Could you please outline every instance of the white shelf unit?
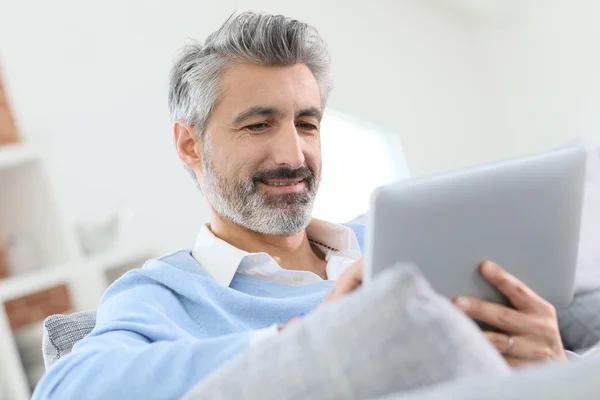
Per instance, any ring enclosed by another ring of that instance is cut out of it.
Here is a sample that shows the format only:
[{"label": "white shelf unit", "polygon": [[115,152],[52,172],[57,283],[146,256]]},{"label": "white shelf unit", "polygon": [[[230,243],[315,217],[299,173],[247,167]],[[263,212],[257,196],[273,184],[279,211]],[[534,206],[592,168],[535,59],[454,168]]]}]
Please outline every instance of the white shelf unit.
[{"label": "white shelf unit", "polygon": [[117,244],[112,249],[88,257],[83,255],[67,216],[61,211],[45,173],[44,164],[40,152],[25,144],[0,146],[0,232],[18,232],[34,240],[44,265],[38,269],[13,275],[0,281],[0,400],[24,400],[32,398],[30,384],[22,362],[14,333],[11,329],[4,305],[6,301],[18,298],[62,284],[67,284],[73,308],[78,311],[95,310],[105,290],[115,277],[126,270],[141,266],[143,262],[155,255],[152,247],[138,244]]},{"label": "white shelf unit", "polygon": [[39,158],[39,154],[32,148],[18,144],[0,145],[0,170],[9,168],[14,166],[18,166],[37,161]]},{"label": "white shelf unit", "polygon": [[[102,293],[111,281],[106,274],[115,269],[142,261],[154,253],[149,246],[120,250],[114,250],[61,265],[47,266],[37,270],[24,273],[4,279],[0,279],[0,301],[4,302],[46,289],[74,279],[84,275],[95,274],[102,275],[101,283]],[[94,296],[99,302],[100,296]],[[91,296],[86,293],[87,298]]]}]

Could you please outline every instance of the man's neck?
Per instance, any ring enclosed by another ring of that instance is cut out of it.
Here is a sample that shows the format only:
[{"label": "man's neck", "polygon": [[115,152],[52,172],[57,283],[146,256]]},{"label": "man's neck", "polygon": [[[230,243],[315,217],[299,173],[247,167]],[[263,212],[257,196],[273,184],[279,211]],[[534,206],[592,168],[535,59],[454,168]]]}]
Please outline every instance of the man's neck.
[{"label": "man's neck", "polygon": [[324,254],[315,246],[310,244],[305,229],[293,235],[267,235],[249,230],[213,212],[211,216],[210,229],[215,236],[240,249],[252,253],[265,252],[275,259],[282,268],[290,270],[300,270],[313,272],[327,280],[325,268]]}]

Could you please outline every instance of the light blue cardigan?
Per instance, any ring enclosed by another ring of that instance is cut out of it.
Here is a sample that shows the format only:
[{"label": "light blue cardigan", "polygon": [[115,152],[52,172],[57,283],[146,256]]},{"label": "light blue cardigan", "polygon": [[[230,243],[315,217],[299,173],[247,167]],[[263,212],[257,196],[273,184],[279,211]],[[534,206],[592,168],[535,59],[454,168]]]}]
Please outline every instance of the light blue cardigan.
[{"label": "light blue cardigan", "polygon": [[[249,345],[250,331],[289,321],[293,317],[309,312],[319,305],[332,286],[334,281],[324,281],[302,286],[289,286],[264,279],[236,273],[229,287],[225,287],[209,277],[187,249],[147,263],[143,268],[131,271],[110,286],[103,298],[97,314],[96,326],[90,335],[75,345],[71,354],[56,362],[36,387],[33,399],[171,399],[181,397],[201,379],[223,363],[229,360]],[[355,231],[362,251],[364,230],[362,225],[348,225]]]}]

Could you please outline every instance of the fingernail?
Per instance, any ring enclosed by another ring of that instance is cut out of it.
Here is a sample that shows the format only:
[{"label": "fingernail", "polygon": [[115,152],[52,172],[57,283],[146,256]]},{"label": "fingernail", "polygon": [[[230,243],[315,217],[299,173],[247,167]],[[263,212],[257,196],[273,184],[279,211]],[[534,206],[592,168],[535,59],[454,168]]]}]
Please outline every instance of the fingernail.
[{"label": "fingernail", "polygon": [[491,261],[486,261],[482,266],[482,267],[486,273],[491,274],[493,274],[497,272],[498,270],[498,266],[494,263]]},{"label": "fingernail", "polygon": [[468,299],[464,297],[458,297],[455,299],[455,303],[460,309],[465,310],[466,310],[469,308],[469,304],[470,304]]}]

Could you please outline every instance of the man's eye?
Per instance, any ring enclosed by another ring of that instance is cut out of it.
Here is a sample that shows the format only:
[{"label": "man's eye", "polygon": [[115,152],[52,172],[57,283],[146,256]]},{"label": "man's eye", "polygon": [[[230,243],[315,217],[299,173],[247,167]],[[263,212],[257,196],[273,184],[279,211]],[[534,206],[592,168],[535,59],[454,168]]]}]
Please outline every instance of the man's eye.
[{"label": "man's eye", "polygon": [[249,125],[245,127],[244,128],[244,129],[255,132],[256,131],[261,131],[266,129],[270,126],[266,123],[258,123],[256,124]]},{"label": "man's eye", "polygon": [[296,124],[296,126],[301,129],[309,131],[313,131],[317,130],[317,126],[313,124],[307,123],[300,123]]}]

